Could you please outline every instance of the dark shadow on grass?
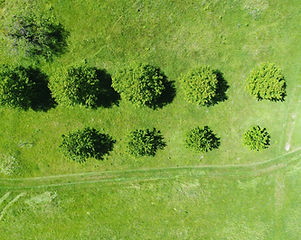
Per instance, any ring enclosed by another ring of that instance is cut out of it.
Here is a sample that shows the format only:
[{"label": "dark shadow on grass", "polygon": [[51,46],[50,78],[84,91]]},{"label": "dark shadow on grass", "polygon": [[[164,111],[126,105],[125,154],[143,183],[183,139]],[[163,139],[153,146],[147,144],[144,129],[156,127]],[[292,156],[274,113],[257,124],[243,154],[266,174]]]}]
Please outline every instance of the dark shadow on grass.
[{"label": "dark shadow on grass", "polygon": [[227,97],[226,92],[229,88],[229,86],[226,80],[224,79],[223,74],[223,73],[218,70],[215,70],[215,73],[217,77],[218,82],[217,86],[216,93],[215,97],[213,98],[211,103],[210,103],[205,106],[212,106],[218,104],[219,102],[223,102],[227,100],[228,99],[228,95]]},{"label": "dark shadow on grass", "polygon": [[55,106],[55,102],[51,95],[51,91],[48,87],[48,82],[49,80],[47,75],[46,75],[38,69],[36,68],[29,67],[27,70],[28,77],[35,83],[35,86],[32,95],[31,108],[36,111],[47,111]]},{"label": "dark shadow on grass", "polygon": [[112,88],[112,80],[111,76],[106,70],[100,69],[96,69],[97,76],[100,81],[100,91],[97,102],[97,107],[104,107],[108,108],[113,106],[114,104],[117,105],[118,105],[120,99],[120,95]]},{"label": "dark shadow on grass", "polygon": [[162,108],[173,101],[173,100],[176,95],[175,81],[168,81],[166,77],[163,81],[164,86],[165,88],[160,97],[153,102],[153,104],[149,104],[148,107],[150,107],[154,109]]},{"label": "dark shadow on grass", "polygon": [[104,160],[104,156],[108,155],[113,151],[114,145],[116,142],[116,140],[112,138],[109,134],[101,133],[100,133],[98,137],[98,141],[95,143],[97,143],[95,147],[95,148],[97,152],[93,157],[94,157],[98,160]]}]

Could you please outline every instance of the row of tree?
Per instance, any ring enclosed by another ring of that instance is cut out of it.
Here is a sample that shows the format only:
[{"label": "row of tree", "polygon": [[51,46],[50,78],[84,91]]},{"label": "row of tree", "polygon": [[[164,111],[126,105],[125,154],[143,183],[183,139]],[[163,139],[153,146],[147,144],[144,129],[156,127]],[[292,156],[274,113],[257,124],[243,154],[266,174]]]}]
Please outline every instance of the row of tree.
[{"label": "row of tree", "polygon": [[[173,99],[175,90],[172,82],[168,81],[166,76],[158,67],[142,63],[134,63],[116,72],[111,80],[109,75],[104,71],[84,64],[69,67],[60,72],[50,79],[49,87],[56,102],[63,105],[71,105],[80,104],[88,107],[105,106],[118,99],[116,92],[124,99],[138,105],[143,105],[153,108],[162,107]],[[60,55],[66,50],[68,33],[63,26],[56,18],[51,9],[46,11],[38,8],[38,3],[34,1],[30,3],[11,3],[7,1],[4,13],[4,22],[2,32],[10,47],[17,55],[28,57],[35,62],[51,61],[56,56]],[[200,66],[190,70],[179,78],[186,100],[191,103],[206,106],[210,106],[227,99],[226,93],[228,86],[221,72],[208,66]],[[30,107],[35,95],[39,92],[37,80],[28,70],[21,66],[1,66],[0,71],[0,104],[25,108]],[[258,100],[283,101],[286,95],[286,84],[285,79],[279,67],[271,63],[264,63],[253,69],[247,80],[247,89],[250,94],[255,96]]]},{"label": "row of tree", "polygon": [[[36,109],[47,108],[55,101],[62,106],[83,105],[88,107],[109,106],[120,97],[136,105],[154,108],[161,107],[172,100],[175,94],[175,89],[173,84],[159,68],[149,64],[135,63],[117,71],[112,78],[107,72],[85,64],[79,65],[73,65],[52,76],[48,82],[48,77],[37,68],[14,65],[0,65],[0,104],[8,106],[26,109],[31,108]],[[1,32],[8,42],[11,50],[18,56],[27,57],[36,63],[46,62],[61,54],[66,50],[68,33],[55,17],[51,11],[40,11],[31,4],[27,3],[17,7],[13,4],[9,7],[10,1],[6,1],[8,11],[4,12],[4,28]],[[210,106],[227,99],[225,92],[229,87],[223,77],[222,73],[208,66],[201,66],[192,69],[179,78],[186,101],[197,105]],[[108,135],[91,128],[86,128],[63,136],[61,147],[67,156],[78,161],[82,161],[89,157],[100,159],[112,149],[115,141]],[[253,69],[247,80],[246,89],[259,100],[283,101],[286,95],[286,85],[284,77],[279,67],[271,63],[264,63]],[[129,152],[135,156],[154,155],[158,149],[163,149],[166,145],[160,132],[155,129],[139,129],[130,133],[128,144]],[[185,141],[186,146],[198,152],[206,152],[218,148],[220,144],[220,140],[209,127],[206,126],[202,128],[198,127],[188,132]],[[270,136],[265,129],[255,126],[245,132],[243,142],[253,150],[259,150],[269,147]]]},{"label": "row of tree", "polygon": [[[105,133],[102,133],[94,128],[87,127],[62,136],[62,141],[60,147],[65,155],[66,156],[71,159],[78,162],[84,162],[88,158],[103,159],[104,155],[109,154],[109,152],[113,150],[113,146],[116,141],[109,135]],[[138,129],[131,132],[128,136],[127,146],[128,148],[128,152],[134,156],[138,157],[143,156],[154,156],[159,149],[162,149],[167,145],[160,131],[154,128],[152,129]],[[213,149],[217,149],[220,145],[220,138],[207,126],[201,127],[197,127],[191,130],[186,133],[185,144],[187,148],[199,153],[212,151]],[[252,150],[259,151],[267,148],[270,144],[270,136],[266,129],[258,126],[253,126],[245,132],[243,136],[243,144],[247,146]]]},{"label": "row of tree", "polygon": [[[165,75],[159,68],[148,64],[136,63],[122,69],[113,75],[113,80],[106,71],[91,67],[86,64],[71,66],[59,72],[52,77],[48,85],[50,90],[47,90],[47,76],[37,69],[30,67],[26,68],[22,66],[0,65],[0,104],[15,107],[27,108],[32,107],[33,103],[37,100],[37,96],[46,91],[51,92],[52,96],[58,104],[67,106],[80,104],[89,107],[96,107],[100,105],[105,105],[110,101],[117,100],[120,93],[122,98],[136,105],[143,106],[154,107],[163,106],[166,100],[172,86]],[[183,91],[186,100],[191,103],[205,106],[209,106],[221,101],[221,85],[222,77],[221,73],[208,66],[193,69],[181,76],[180,81]],[[259,100],[283,101],[286,94],[286,85],[284,77],[280,70],[276,65],[269,63],[265,63],[255,68],[251,73],[247,80],[247,90]]]}]

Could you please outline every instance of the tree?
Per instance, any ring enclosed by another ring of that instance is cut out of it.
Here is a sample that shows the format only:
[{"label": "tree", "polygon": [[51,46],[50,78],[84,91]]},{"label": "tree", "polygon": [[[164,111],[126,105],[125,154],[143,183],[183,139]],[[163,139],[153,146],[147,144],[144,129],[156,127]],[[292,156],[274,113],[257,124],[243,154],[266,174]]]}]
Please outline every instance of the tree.
[{"label": "tree", "polygon": [[29,76],[28,72],[28,68],[22,66],[14,65],[0,65],[0,104],[12,107],[27,109],[32,106],[32,101],[35,97],[36,92],[37,94],[36,83]]},{"label": "tree", "polygon": [[53,79],[51,79],[50,86],[51,91],[53,96],[58,103],[62,105],[69,106],[78,104],[83,105],[89,107],[95,107],[97,104],[98,98],[100,94],[101,79],[99,79],[96,68],[87,66],[86,64],[78,66],[72,66],[55,75]]},{"label": "tree", "polygon": [[253,126],[243,134],[243,144],[249,147],[250,149],[251,150],[260,151],[269,147],[270,143],[270,135],[267,131],[266,128],[262,128],[259,126]]},{"label": "tree", "polygon": [[44,59],[47,61],[51,60],[53,57],[62,53],[66,47],[66,39],[68,35],[67,31],[64,28],[57,20],[54,15],[44,12],[43,13],[37,9],[30,6],[23,8],[17,9],[17,7],[12,8],[5,17],[5,24],[4,35],[9,41],[12,47],[18,54],[37,59]]},{"label": "tree", "polygon": [[163,149],[166,145],[164,141],[164,139],[160,132],[153,128],[152,130],[148,129],[138,129],[134,131],[131,132],[129,136],[128,148],[130,153],[135,156],[155,156],[156,153],[158,149]]},{"label": "tree", "polygon": [[191,70],[187,73],[183,75],[180,79],[185,98],[187,102],[205,106],[208,106],[214,103],[216,98],[218,86],[218,78],[217,71],[208,66],[200,66],[202,67],[195,68]]},{"label": "tree", "polygon": [[108,134],[104,134],[93,128],[86,127],[86,128],[78,130],[74,132],[71,132],[66,135],[62,135],[62,142],[60,146],[65,156],[73,160],[78,162],[82,162],[86,161],[86,159],[91,157],[97,159],[103,159],[103,156],[109,153],[113,149],[113,145],[115,142]]},{"label": "tree", "polygon": [[273,101],[284,101],[286,94],[286,82],[283,74],[282,73],[281,69],[272,63],[264,63],[253,69],[247,80],[247,84],[246,88],[249,93],[254,96],[259,100],[264,100],[262,99]]},{"label": "tree", "polygon": [[144,105],[150,107],[154,107],[161,96],[164,92],[167,79],[163,72],[157,67],[147,64],[141,63],[137,63],[120,70],[117,72],[113,78],[112,86],[121,96],[123,98],[137,105]]},{"label": "tree", "polygon": [[186,142],[186,147],[191,149],[197,152],[208,152],[214,149],[217,149],[220,145],[220,140],[208,126],[204,126],[203,128],[197,127],[189,131],[186,135],[185,144]]}]

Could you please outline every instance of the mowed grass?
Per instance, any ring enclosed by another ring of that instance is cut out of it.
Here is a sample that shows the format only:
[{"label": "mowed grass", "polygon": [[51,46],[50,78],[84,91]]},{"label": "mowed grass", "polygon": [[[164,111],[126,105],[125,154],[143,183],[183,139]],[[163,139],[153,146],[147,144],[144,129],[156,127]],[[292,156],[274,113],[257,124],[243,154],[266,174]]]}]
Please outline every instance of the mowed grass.
[{"label": "mowed grass", "polygon": [[[70,33],[68,52],[53,62],[42,66],[43,70],[50,76],[62,67],[86,60],[90,64],[105,69],[111,74],[132,61],[144,61],[161,67],[170,80],[175,82],[177,94],[172,103],[156,111],[146,108],[137,108],[121,100],[118,106],[93,110],[80,107],[68,108],[57,107],[46,112],[22,111],[0,107],[0,149],[2,154],[12,155],[19,159],[23,168],[21,175],[37,176],[76,172],[139,168],[152,168],[174,166],[212,164],[232,164],[251,163],[274,158],[286,152],[285,147],[291,133],[290,150],[298,149],[299,145],[300,111],[297,105],[301,93],[295,89],[300,83],[300,17],[299,0],[285,1],[246,0],[242,1],[132,1],[112,0],[94,1],[63,0],[57,1],[51,0],[46,4],[40,1],[41,7],[51,8]],[[206,64],[219,69],[230,87],[227,92],[228,100],[208,108],[192,105],[185,102],[177,78],[192,67]],[[102,129],[117,140],[113,152],[104,161],[90,159],[84,164],[75,163],[65,158],[58,149],[63,134],[87,126]],[[245,80],[250,71],[255,65],[267,61],[274,62],[282,68],[288,84],[286,101],[282,103],[258,102],[245,91]],[[130,130],[148,127],[155,127],[162,131],[168,146],[154,157],[134,158],[127,153],[126,138]],[[190,152],[184,145],[185,133],[192,128],[198,126],[209,125],[221,138],[220,148],[209,153],[197,154]],[[241,138],[243,133],[249,126],[258,124],[267,128],[271,135],[271,148],[259,153],[250,151],[242,145]],[[14,57],[3,55],[5,45],[2,44],[0,63],[15,61]],[[295,125],[289,116],[296,113]]]},{"label": "mowed grass", "polygon": [[[67,187],[51,188],[13,192],[0,207],[0,215],[4,206],[20,193],[26,193],[8,209],[0,224],[1,229],[0,234],[0,239],[41,239],[45,240],[56,239],[64,240],[71,239],[91,239],[95,240],[106,239],[193,239],[216,240],[298,240],[301,233],[300,224],[301,218],[300,209],[301,199],[300,195],[301,177],[300,166],[270,172],[257,177],[233,177],[217,176],[193,178],[185,177],[174,180],[158,180],[141,182],[137,181],[122,183],[103,183],[76,185]],[[9,191],[0,190],[0,198]]]}]

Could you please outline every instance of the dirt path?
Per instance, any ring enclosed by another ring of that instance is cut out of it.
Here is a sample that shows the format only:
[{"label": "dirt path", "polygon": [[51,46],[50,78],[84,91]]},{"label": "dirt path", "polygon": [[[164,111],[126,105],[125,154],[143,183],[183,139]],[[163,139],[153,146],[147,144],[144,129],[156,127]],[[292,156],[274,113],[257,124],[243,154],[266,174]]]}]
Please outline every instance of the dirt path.
[{"label": "dirt path", "polygon": [[291,114],[288,114],[287,129],[287,134],[284,136],[287,136],[287,140],[285,144],[285,150],[288,151],[291,149],[291,140],[294,130],[296,122],[297,117],[300,117],[298,116],[299,104],[300,106],[301,87],[299,84],[295,89],[294,98],[296,102],[296,106],[293,110]]}]

